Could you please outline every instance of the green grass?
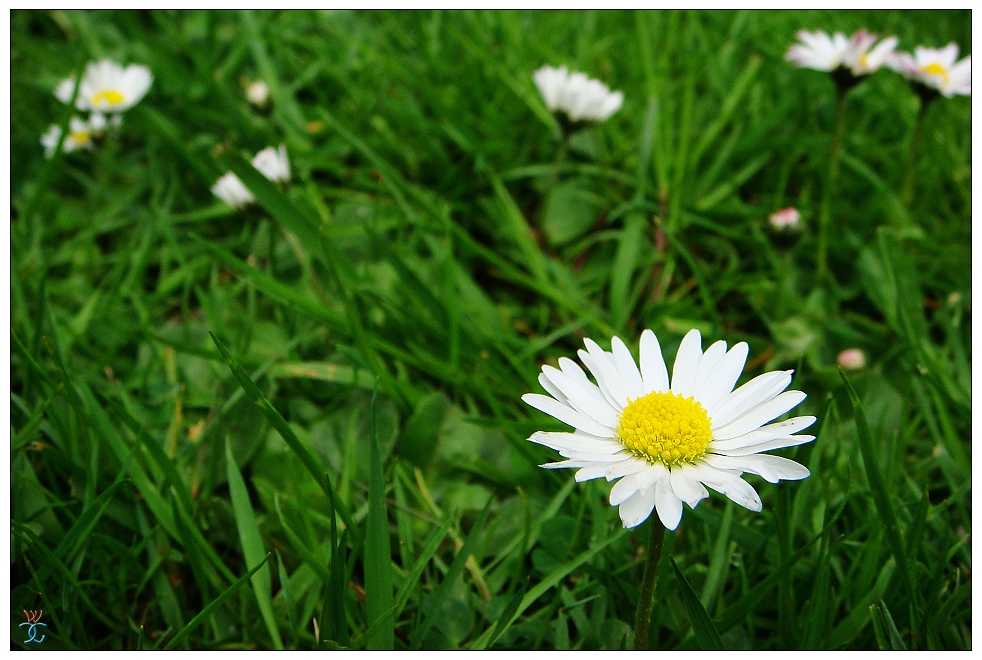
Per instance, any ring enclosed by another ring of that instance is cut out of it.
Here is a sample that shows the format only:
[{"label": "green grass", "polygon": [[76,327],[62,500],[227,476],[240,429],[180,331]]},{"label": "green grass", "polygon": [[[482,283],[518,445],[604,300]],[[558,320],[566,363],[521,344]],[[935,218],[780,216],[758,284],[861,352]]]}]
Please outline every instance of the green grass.
[{"label": "green grass", "polygon": [[[669,356],[692,326],[710,340],[747,341],[751,350],[744,380],[770,369],[796,368],[794,387],[809,394],[795,414],[817,414],[816,442],[780,452],[808,466],[811,478],[774,486],[749,476],[765,505],[754,514],[713,493],[667,535],[649,634],[651,649],[878,649],[971,649],[971,239],[970,98],[939,99],[926,114],[910,205],[901,194],[918,101],[901,77],[883,70],[850,91],[836,195],[831,203],[830,281],[816,279],[816,233],[835,115],[835,92],[827,74],[789,67],[782,55],[800,28],[897,34],[903,48],[971,43],[970,12],[841,12],[15,12],[11,13],[11,647],[57,649],[241,648],[630,649],[648,528],[623,531],[604,481],[574,484],[572,473],[538,469],[556,453],[524,441],[533,431],[563,426],[521,403],[542,363],[573,354],[587,336],[605,345],[615,333],[635,351],[642,328],[653,328]],[[51,93],[57,82],[103,56],[148,65],[156,78],[149,94],[98,149],[46,161],[38,138],[69,114]],[[625,93],[624,107],[604,124],[575,134],[561,162],[558,125],[537,95],[530,72],[547,63],[580,69]],[[284,191],[255,174],[242,159],[282,141],[290,152],[294,183]],[[249,184],[261,204],[240,213],[220,204],[208,187],[230,168]],[[790,245],[767,229],[767,215],[790,204],[800,209],[806,229]],[[244,99],[244,82],[262,77],[272,89],[272,108],[257,112]],[[25,645],[22,610],[43,610],[46,640]],[[835,356],[850,346],[866,351],[868,367],[839,376]]]}]

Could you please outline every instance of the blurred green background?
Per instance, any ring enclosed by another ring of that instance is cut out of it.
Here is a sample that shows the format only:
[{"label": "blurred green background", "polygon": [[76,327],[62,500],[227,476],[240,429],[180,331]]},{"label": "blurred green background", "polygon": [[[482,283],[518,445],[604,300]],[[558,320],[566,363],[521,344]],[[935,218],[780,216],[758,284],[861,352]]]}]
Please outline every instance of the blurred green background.
[{"label": "blurred green background", "polygon": [[[838,180],[831,206],[830,279],[816,279],[816,230],[837,100],[828,74],[794,68],[782,59],[799,28],[897,35],[901,50],[971,44],[970,11],[450,12],[11,11],[11,648],[393,648],[630,649],[648,525],[624,532],[602,481],[574,485],[572,473],[540,470],[556,453],[524,441],[535,430],[566,430],[519,400],[534,391],[540,365],[617,334],[635,351],[642,328],[655,330],[669,360],[686,330],[751,346],[744,380],[770,369],[797,368],[793,387],[810,395],[794,414],[818,414],[814,443],[780,452],[810,467],[810,479],[773,486],[751,476],[765,504],[758,515],[715,495],[689,511],[665,543],[685,582],[663,561],[649,643],[652,649],[690,649],[701,644],[682,597],[688,583],[728,649],[971,649],[970,363],[971,100],[941,98],[928,109],[916,157],[912,203],[901,200],[918,100],[901,76],[882,69],[849,92]],[[39,136],[72,112],[51,94],[56,84],[102,57],[147,65],[155,77],[150,93],[96,149],[45,160]],[[624,107],[605,123],[575,133],[562,157],[559,128],[538,95],[530,74],[544,64],[567,65],[624,92]],[[290,154],[294,183],[285,191],[250,180],[245,157],[282,142]],[[219,202],[208,189],[229,168],[239,172],[260,203],[240,213]],[[865,351],[867,367],[847,374],[862,403],[856,414],[835,363],[847,347]],[[778,235],[767,215],[788,205],[802,212],[802,232]],[[46,641],[24,645],[24,610],[44,610]],[[272,103],[265,111],[248,105],[244,87],[258,78],[269,83]]]}]

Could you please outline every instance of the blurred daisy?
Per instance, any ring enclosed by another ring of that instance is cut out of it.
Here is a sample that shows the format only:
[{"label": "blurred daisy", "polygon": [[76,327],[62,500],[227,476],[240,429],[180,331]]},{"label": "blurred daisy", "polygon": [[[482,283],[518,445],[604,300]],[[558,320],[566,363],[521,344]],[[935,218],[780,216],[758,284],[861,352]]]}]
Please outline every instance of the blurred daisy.
[{"label": "blurred daisy", "polygon": [[949,98],[956,94],[971,95],[971,55],[966,57],[956,63],[959,48],[956,43],[951,43],[944,48],[938,49],[917,47],[913,55],[902,52],[893,53],[886,64],[910,80],[920,83],[939,92]]},{"label": "blurred daisy", "polygon": [[[283,144],[276,148],[268,147],[258,152],[252,161],[252,165],[271,181],[286,183],[290,178],[290,168],[286,150]],[[234,208],[240,209],[256,201],[254,196],[234,173],[229,172],[224,175],[212,186],[211,191],[221,199]]]},{"label": "blurred daisy", "polygon": [[290,179],[290,166],[285,146],[281,144],[278,148],[268,147],[258,152],[252,161],[253,166],[261,172],[269,179],[275,182],[280,182],[287,183]]},{"label": "blurred daisy", "polygon": [[[124,68],[110,59],[104,59],[97,62],[89,62],[80,82],[76,105],[79,110],[107,113],[117,113],[127,110],[143,98],[151,86],[153,78],[148,67],[136,64],[131,64]],[[74,92],[74,79],[66,79],[59,84],[55,91],[55,96],[65,103],[70,102]]]},{"label": "blurred daisy", "polygon": [[772,227],[777,230],[795,230],[799,228],[801,216],[799,211],[794,207],[789,207],[774,213],[769,216],[769,221]]},{"label": "blurred daisy", "polygon": [[809,471],[795,461],[761,452],[810,442],[814,436],[794,434],[816,422],[815,416],[803,416],[768,424],[800,403],[807,396],[800,391],[785,391],[791,381],[791,370],[764,373],[734,390],[748,355],[748,345],[741,341],[727,352],[726,343],[719,340],[702,353],[700,331],[693,329],[681,341],[670,379],[656,335],[650,330],[643,331],[640,342],[640,370],[624,343],[617,336],[612,339],[612,351],[605,351],[589,338],[578,355],[597,382],[591,382],[579,365],[567,358],[559,359],[559,369],[544,365],[538,381],[551,396],[527,394],[522,397],[526,403],[577,429],[573,433],[536,432],[528,440],[556,449],[566,460],[541,466],[548,468],[577,468],[576,482],[605,477],[608,481],[619,480],[610,491],[610,504],[617,507],[625,528],[635,527],[647,519],[654,508],[664,527],[674,530],[680,522],[683,501],[692,507],[708,495],[707,486],[750,510],[761,511],[762,503],[754,488],[741,478],[742,473],[758,474],[771,483],[807,478]]},{"label": "blurred daisy", "polygon": [[583,120],[594,121],[604,121],[622,107],[623,92],[611,92],[607,86],[597,80],[588,78],[584,73],[576,72],[570,73],[565,66],[557,68],[545,66],[533,73],[533,78],[550,111],[563,111],[572,122]]},{"label": "blurred daisy", "polygon": [[249,84],[246,89],[246,97],[249,103],[257,107],[263,108],[269,100],[270,91],[268,86],[263,80],[258,80]]},{"label": "blurred daisy", "polygon": [[[95,131],[89,123],[77,117],[71,117],[69,125],[69,131],[63,142],[62,148],[63,152],[71,152],[81,149],[93,149],[93,143],[92,137]],[[61,134],[60,126],[52,124],[40,140],[45,150],[45,157],[52,158]]]},{"label": "blurred daisy", "polygon": [[211,187],[211,191],[224,202],[233,208],[240,209],[254,202],[255,198],[236,175],[233,172],[229,172],[224,175]]},{"label": "blurred daisy", "polygon": [[884,64],[898,42],[897,37],[889,37],[873,47],[878,37],[863,30],[858,31],[850,39],[838,31],[830,37],[826,32],[801,30],[796,35],[800,43],[792,45],[784,58],[794,63],[799,67],[831,72],[841,67],[848,69],[854,76],[863,76],[874,72]]},{"label": "blurred daisy", "polygon": [[859,348],[845,349],[837,356],[837,363],[842,369],[849,370],[856,370],[864,368],[866,364],[866,359],[864,354]]}]

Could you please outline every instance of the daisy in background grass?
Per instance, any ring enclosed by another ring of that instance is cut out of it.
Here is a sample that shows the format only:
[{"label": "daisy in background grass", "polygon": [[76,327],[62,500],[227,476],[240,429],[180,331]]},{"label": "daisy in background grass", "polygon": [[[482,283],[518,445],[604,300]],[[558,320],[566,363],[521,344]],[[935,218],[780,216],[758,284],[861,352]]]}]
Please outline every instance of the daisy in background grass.
[{"label": "daisy in background grass", "polygon": [[700,331],[693,329],[681,340],[670,378],[656,334],[646,329],[640,338],[640,369],[622,340],[614,336],[608,352],[588,338],[578,355],[595,379],[593,383],[579,365],[567,358],[559,359],[559,369],[544,365],[538,381],[551,396],[525,394],[524,402],[575,428],[574,433],[536,432],[528,440],[557,450],[566,460],[542,465],[547,468],[574,468],[576,482],[602,477],[615,482],[608,497],[626,528],[636,527],[656,511],[660,522],[651,521],[644,571],[636,615],[634,650],[646,650],[649,624],[666,528],[675,530],[681,519],[684,501],[691,509],[708,496],[707,486],[749,510],[760,511],[763,505],[755,489],[740,477],[745,473],[756,474],[771,482],[804,479],[810,471],[794,461],[762,452],[811,442],[814,436],[796,434],[816,421],[816,417],[804,416],[769,424],[801,402],[806,395],[798,391],[785,391],[791,381],[791,370],[764,373],[734,390],[748,355],[748,345],[742,341],[727,351],[726,342],[718,341],[702,352]]},{"label": "daisy in background grass", "polygon": [[571,123],[590,121],[602,122],[619,110],[623,102],[623,92],[613,92],[604,84],[580,72],[570,72],[565,66],[557,68],[546,65],[534,72],[533,79],[550,111],[555,112],[562,112]]},{"label": "daisy in background grass", "polygon": [[[75,104],[78,110],[114,114],[118,114],[132,107],[144,97],[152,84],[153,78],[148,67],[132,63],[125,68],[108,58],[88,64],[79,84],[79,89]],[[69,103],[75,91],[73,79],[69,78],[62,81],[55,90],[55,94],[63,103]]]},{"label": "daisy in background grass", "polygon": [[916,164],[916,155],[925,114],[931,102],[940,96],[950,98],[956,95],[971,95],[971,55],[956,62],[959,49],[956,43],[951,43],[940,49],[916,47],[913,54],[895,51],[887,61],[887,65],[905,77],[921,101],[915,121],[908,158],[907,171],[902,192],[902,200],[909,205],[913,199]]},{"label": "daisy in background grass", "polygon": [[[285,146],[281,144],[278,148],[268,147],[258,152],[252,160],[252,165],[270,180],[279,183],[288,183],[290,179],[290,166]],[[211,191],[224,202],[233,208],[241,209],[256,201],[254,196],[234,173],[229,172],[224,175],[211,187]]]},{"label": "daisy in background grass", "polygon": [[706,485],[749,510],[761,511],[761,502],[754,488],[740,477],[745,473],[756,474],[771,482],[804,479],[810,471],[794,461],[762,452],[811,442],[813,435],[795,435],[815,422],[815,417],[803,416],[768,424],[806,399],[804,392],[787,391],[793,371],[775,371],[762,374],[734,390],[748,355],[748,345],[742,341],[727,351],[726,342],[718,341],[702,352],[700,331],[693,329],[682,338],[670,379],[656,335],[650,330],[643,331],[640,342],[640,370],[625,344],[617,336],[611,340],[612,351],[605,351],[589,338],[578,355],[597,383],[593,383],[576,363],[566,357],[559,360],[559,369],[544,365],[538,381],[550,395],[525,394],[522,401],[577,429],[573,433],[536,432],[528,440],[556,449],[565,459],[542,467],[577,469],[576,482],[600,477],[616,482],[610,493],[610,504],[617,507],[625,528],[640,525],[655,510],[662,525],[673,531],[681,521],[683,501],[692,508],[709,495]]},{"label": "daisy in background grass", "polygon": [[831,277],[827,263],[828,248],[831,217],[831,201],[837,175],[840,145],[845,126],[846,95],[849,89],[886,64],[898,43],[897,37],[889,37],[877,43],[877,36],[862,29],[847,39],[840,31],[830,36],[822,31],[801,30],[796,35],[800,43],[791,45],[784,58],[800,68],[808,68],[829,72],[835,85],[837,97],[837,108],[835,126],[832,137],[828,173],[819,216],[817,258],[817,277],[821,281]]},{"label": "daisy in background grass", "polygon": [[[96,131],[90,123],[78,117],[73,116],[70,120],[69,131],[64,140],[62,150],[67,153],[83,149],[91,150],[93,146],[93,136]],[[61,127],[53,123],[42,137],[40,141],[44,148],[46,157],[51,159],[61,136]]]}]

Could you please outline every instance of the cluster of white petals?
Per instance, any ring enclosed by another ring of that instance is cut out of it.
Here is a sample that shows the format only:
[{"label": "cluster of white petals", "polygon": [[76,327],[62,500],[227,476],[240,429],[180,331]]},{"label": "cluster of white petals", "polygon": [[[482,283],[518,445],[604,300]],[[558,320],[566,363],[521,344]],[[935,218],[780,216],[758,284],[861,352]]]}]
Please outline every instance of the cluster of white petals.
[{"label": "cluster of white petals", "polygon": [[[78,110],[106,113],[118,113],[129,109],[144,97],[152,84],[153,77],[147,67],[136,64],[130,64],[125,68],[109,59],[104,59],[97,62],[89,62],[79,84],[79,90],[75,104]],[[74,80],[70,78],[62,81],[55,90],[55,96],[65,103],[69,103],[74,95]]]},{"label": "cluster of white petals", "polygon": [[[93,144],[92,138],[94,133],[99,132],[89,122],[73,115],[70,120],[68,133],[63,141],[62,150],[67,153],[83,149],[93,149]],[[53,123],[42,137],[40,141],[44,148],[46,157],[51,159],[61,136],[61,127]]]},{"label": "cluster of white petals", "polygon": [[[691,330],[682,340],[672,369],[671,382],[658,340],[651,330],[643,331],[640,341],[640,368],[623,342],[615,336],[608,352],[589,339],[577,354],[597,382],[592,382],[580,366],[569,358],[559,358],[559,369],[544,365],[538,381],[551,396],[525,394],[524,402],[575,428],[573,433],[537,432],[528,439],[556,450],[567,460],[543,465],[548,468],[577,468],[576,482],[605,477],[608,481],[619,480],[610,491],[610,505],[617,506],[624,527],[635,527],[648,518],[654,508],[665,528],[675,529],[680,522],[683,501],[692,507],[708,495],[707,486],[750,510],[759,511],[763,505],[754,488],[740,477],[745,473],[756,474],[771,482],[806,478],[810,471],[792,460],[761,452],[808,443],[815,437],[795,434],[815,422],[815,417],[803,416],[769,424],[801,402],[807,395],[798,391],[785,391],[792,379],[792,371],[773,371],[756,377],[734,390],[748,355],[748,345],[742,341],[728,350],[725,341],[715,342],[703,353],[699,330]],[[629,406],[653,393],[667,393],[669,399],[690,397],[702,407],[712,434],[704,451],[698,456],[665,462],[629,450],[617,433]]]},{"label": "cluster of white petals", "polygon": [[[278,148],[268,147],[258,152],[252,160],[252,165],[271,181],[282,183],[290,182],[290,166],[285,146],[281,144]],[[214,194],[231,207],[240,209],[256,201],[254,196],[234,173],[228,172],[218,179],[211,189]]]},{"label": "cluster of white petals", "polygon": [[573,121],[587,120],[592,121],[604,121],[621,108],[623,101],[623,92],[611,92],[607,86],[581,72],[569,72],[565,66],[557,68],[546,65],[534,72],[533,78],[550,111],[562,111]]},{"label": "cluster of white petals", "polygon": [[913,54],[902,52],[894,52],[886,64],[908,79],[938,90],[943,95],[950,98],[954,95],[971,95],[971,55],[956,62],[959,50],[957,44],[951,43],[940,49],[917,47]]},{"label": "cluster of white petals", "polygon": [[794,63],[799,67],[831,72],[840,67],[846,67],[855,77],[871,74],[886,64],[898,43],[897,37],[889,37],[876,44],[878,37],[863,30],[857,32],[848,39],[841,31],[831,35],[819,30],[811,32],[802,29],[796,36],[801,43],[791,45],[784,59]]}]

